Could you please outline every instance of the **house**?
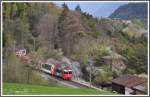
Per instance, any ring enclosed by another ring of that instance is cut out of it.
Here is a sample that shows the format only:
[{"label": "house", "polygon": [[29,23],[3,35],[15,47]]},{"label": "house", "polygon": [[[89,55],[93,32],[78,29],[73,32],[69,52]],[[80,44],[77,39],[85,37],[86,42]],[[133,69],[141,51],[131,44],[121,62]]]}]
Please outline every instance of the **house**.
[{"label": "house", "polygon": [[17,51],[16,50],[16,55],[19,57],[27,55],[26,53],[26,49],[21,49]]},{"label": "house", "polygon": [[127,95],[141,95],[145,94],[146,86],[145,88],[146,84],[145,85],[146,81],[146,80],[133,75],[123,75],[119,77],[112,80],[112,90],[117,91],[119,93]]},{"label": "house", "polygon": [[16,56],[20,59],[23,64],[28,64],[32,61],[31,60],[29,56],[29,53],[28,55],[26,49],[21,49],[16,51]]}]

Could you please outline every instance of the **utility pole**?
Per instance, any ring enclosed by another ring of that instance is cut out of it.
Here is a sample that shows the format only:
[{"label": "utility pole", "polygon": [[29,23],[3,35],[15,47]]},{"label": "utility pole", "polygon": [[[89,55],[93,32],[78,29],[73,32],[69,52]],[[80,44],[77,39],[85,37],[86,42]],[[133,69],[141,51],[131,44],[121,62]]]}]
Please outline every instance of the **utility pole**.
[{"label": "utility pole", "polygon": [[93,61],[91,53],[89,56],[89,62],[90,70],[89,68],[90,72],[89,78],[90,84],[90,88],[92,85],[92,67]]},{"label": "utility pole", "polygon": [[91,66],[92,64],[90,62],[90,80],[89,78],[90,82],[90,86],[91,88],[91,83],[92,85],[91,80]]},{"label": "utility pole", "polygon": [[33,38],[34,42],[34,50],[33,50],[35,53],[35,37]]},{"label": "utility pole", "polygon": [[16,48],[15,44],[16,46],[16,43],[14,39],[13,47],[14,53],[16,49]]}]

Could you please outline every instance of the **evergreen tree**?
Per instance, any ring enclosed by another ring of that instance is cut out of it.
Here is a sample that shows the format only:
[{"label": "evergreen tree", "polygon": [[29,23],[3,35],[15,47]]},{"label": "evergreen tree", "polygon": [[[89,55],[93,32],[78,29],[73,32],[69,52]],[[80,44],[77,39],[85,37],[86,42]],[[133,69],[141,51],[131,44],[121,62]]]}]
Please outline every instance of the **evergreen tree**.
[{"label": "evergreen tree", "polygon": [[69,10],[69,9],[67,5],[68,4],[63,3],[62,6],[64,9],[65,10]]},{"label": "evergreen tree", "polygon": [[62,6],[63,8],[62,15],[61,13],[60,18],[63,18],[65,15],[66,17],[66,15],[69,10],[68,6],[66,6],[68,5],[64,3]]},{"label": "evergreen tree", "polygon": [[63,22],[65,17],[66,17],[69,10],[67,5],[64,3],[63,5],[62,3],[63,10],[59,17],[58,22],[58,31],[61,32],[62,28],[61,22],[62,23]]},{"label": "evergreen tree", "polygon": [[81,12],[82,11],[79,4],[78,4],[75,9],[76,11]]}]

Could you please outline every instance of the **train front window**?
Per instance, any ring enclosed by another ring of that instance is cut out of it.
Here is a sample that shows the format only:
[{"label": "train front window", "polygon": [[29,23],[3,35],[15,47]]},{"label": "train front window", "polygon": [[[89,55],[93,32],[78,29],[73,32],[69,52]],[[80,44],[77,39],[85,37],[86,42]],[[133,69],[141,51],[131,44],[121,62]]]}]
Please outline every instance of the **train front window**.
[{"label": "train front window", "polygon": [[72,72],[70,71],[64,71],[64,74],[72,74]]},{"label": "train front window", "polygon": [[72,71],[67,72],[70,74],[72,74]]}]

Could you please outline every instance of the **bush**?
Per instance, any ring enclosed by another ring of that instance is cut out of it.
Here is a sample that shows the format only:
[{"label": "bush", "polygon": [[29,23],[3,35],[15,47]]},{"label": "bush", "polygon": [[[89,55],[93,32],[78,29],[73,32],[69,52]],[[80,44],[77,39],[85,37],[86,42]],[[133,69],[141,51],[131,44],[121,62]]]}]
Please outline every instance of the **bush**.
[{"label": "bush", "polygon": [[24,80],[23,81],[23,76],[21,75],[25,74],[23,72],[23,64],[21,64],[21,63],[17,58],[15,54],[16,53],[11,52],[11,53],[7,55],[9,56],[5,58],[7,58],[7,62],[4,64],[3,65],[3,69],[4,67],[3,72],[4,76],[2,77],[4,77],[4,81],[11,82],[23,82]]},{"label": "bush", "polygon": [[136,71],[134,69],[128,68],[124,70],[123,73],[126,74],[133,74],[131,75],[136,74]]},{"label": "bush", "polygon": [[144,45],[140,43],[132,45],[125,47],[127,48],[122,51],[123,56],[127,56],[126,57],[128,60],[127,65],[128,65],[127,67],[131,69],[127,70],[125,71],[127,72],[140,74],[141,73],[147,73],[147,59],[148,61],[147,56],[147,45]]},{"label": "bush", "polygon": [[49,58],[60,59],[63,55],[63,53],[61,49],[56,49],[58,50],[52,49],[51,49],[46,52],[45,53],[45,58]]},{"label": "bush", "polygon": [[134,18],[133,20],[132,18],[132,22],[139,27],[145,28],[145,26],[143,22],[139,19],[138,18]]},{"label": "bush", "polygon": [[32,71],[31,74],[29,82],[31,84],[39,85],[50,86],[56,86],[56,82],[52,80],[46,79],[45,79],[40,75],[41,74],[35,71]]},{"label": "bush", "polygon": [[102,63],[101,64],[102,60],[102,57],[108,55],[110,53],[110,49],[105,45],[103,44],[99,44],[95,42],[97,41],[90,41],[90,43],[83,48],[82,49],[82,53],[81,51],[77,52],[70,57],[75,60],[80,62],[82,65],[83,66],[87,65],[88,63],[89,65],[89,60],[92,58],[94,62],[94,65],[96,65],[100,66]]},{"label": "bush", "polygon": [[94,73],[92,73],[94,77],[94,82],[104,84],[110,84],[113,78],[113,74],[107,66],[104,66],[99,68],[95,71],[92,72]]}]

